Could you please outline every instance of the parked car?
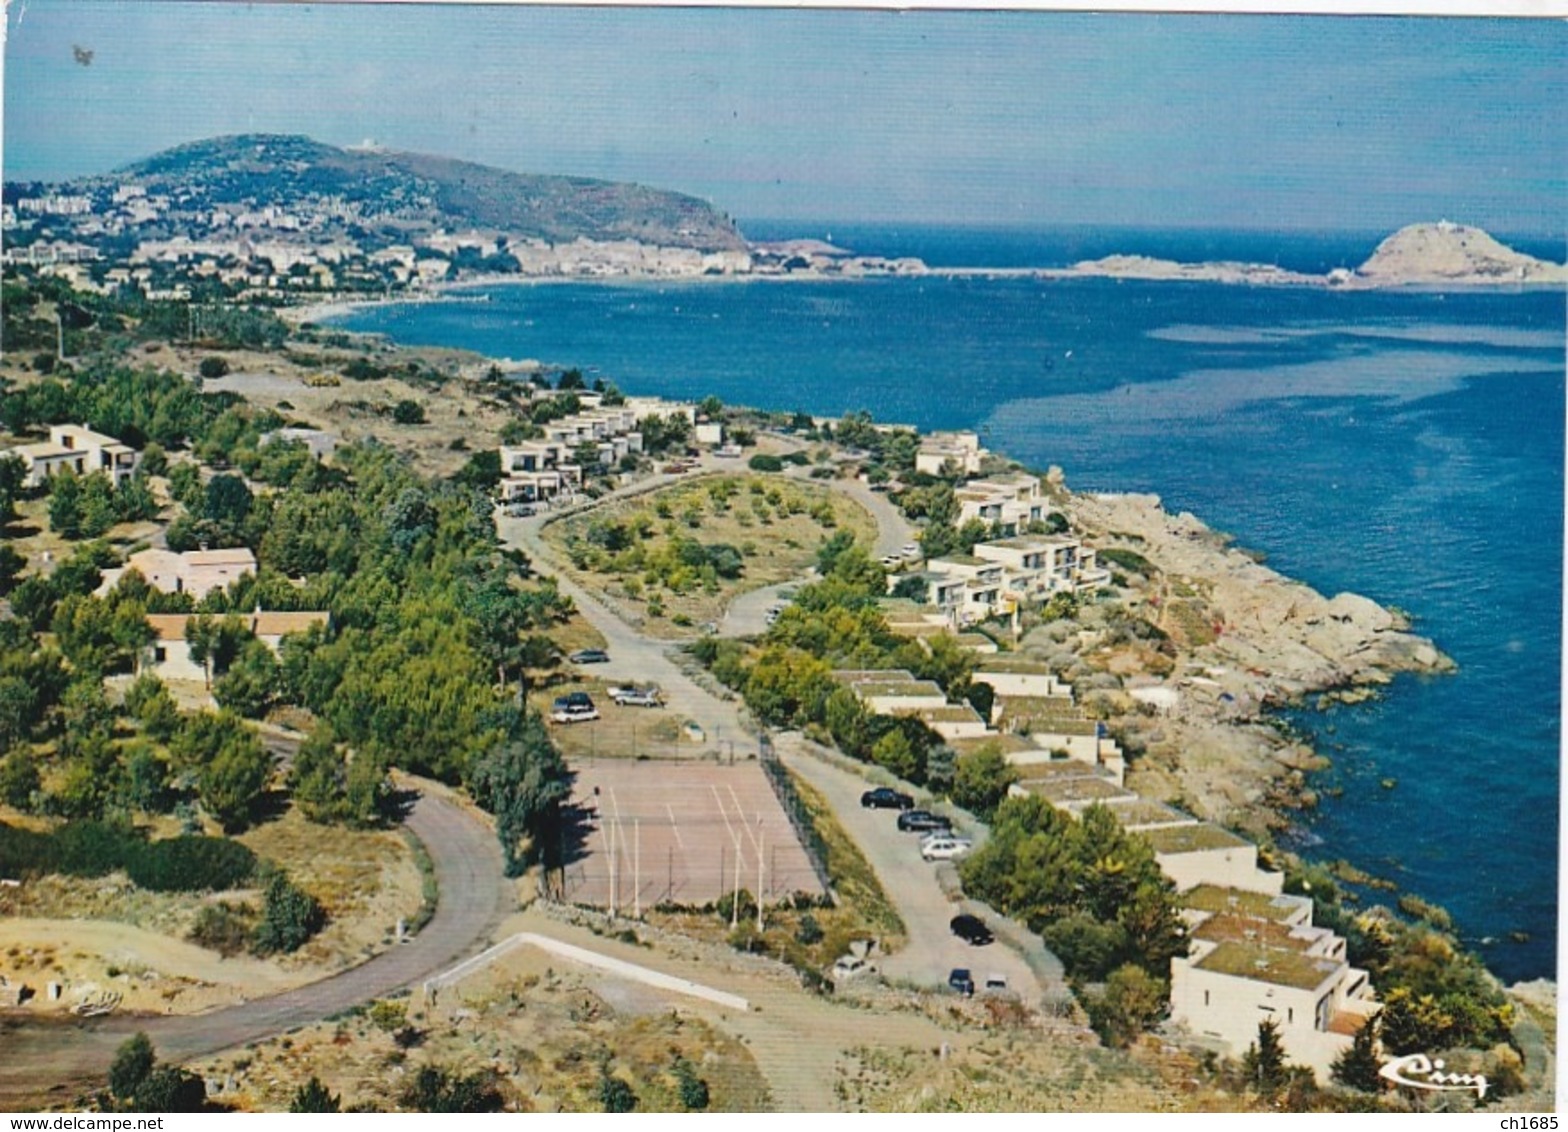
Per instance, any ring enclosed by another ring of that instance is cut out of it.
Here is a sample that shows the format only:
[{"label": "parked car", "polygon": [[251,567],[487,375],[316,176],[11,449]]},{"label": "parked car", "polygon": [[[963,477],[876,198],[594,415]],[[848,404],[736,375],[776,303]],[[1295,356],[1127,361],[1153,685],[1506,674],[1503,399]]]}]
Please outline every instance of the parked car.
[{"label": "parked car", "polygon": [[918,544],[913,542],[905,544],[901,549],[901,553],[906,557],[916,557],[920,555],[920,548]]},{"label": "parked car", "polygon": [[529,503],[513,503],[507,507],[507,513],[514,517],[527,517],[535,515],[537,511],[536,505]]},{"label": "parked car", "polygon": [[944,816],[935,814],[925,810],[910,809],[898,816],[897,827],[900,831],[938,831],[945,832],[952,830],[952,821]]},{"label": "parked car", "polygon": [[[872,808],[910,810],[914,804],[913,796],[885,787],[878,787],[863,793],[860,800],[863,808]],[[904,815],[900,814],[900,824]]]},{"label": "parked car", "polygon": [[834,981],[839,982],[876,973],[876,967],[864,959],[846,955],[841,957],[834,963],[831,974]]},{"label": "parked car", "polygon": [[950,921],[950,929],[954,935],[972,945],[981,946],[993,942],[994,936],[982,919],[970,914],[959,914]]},{"label": "parked car", "polygon": [[921,856],[928,861],[957,859],[966,855],[972,850],[972,842],[967,839],[951,837],[937,837],[924,842],[920,847]]},{"label": "parked car", "polygon": [[567,659],[572,663],[579,664],[607,663],[610,659],[606,651],[599,649],[584,649],[575,651],[569,654]]},{"label": "parked car", "polygon": [[958,993],[971,997],[975,992],[975,985],[970,969],[956,968],[951,970],[948,979],[948,986]]},{"label": "parked car", "polygon": [[656,708],[664,706],[661,692],[656,686],[640,687],[630,685],[610,687],[608,694],[617,705],[626,706]]},{"label": "parked car", "polygon": [[590,696],[584,692],[575,692],[554,699],[550,717],[553,722],[564,724],[597,720],[600,716]]},{"label": "parked car", "polygon": [[987,975],[984,986],[987,991],[1006,991],[1008,988],[1008,983],[1006,978],[1003,974],[993,972]]}]

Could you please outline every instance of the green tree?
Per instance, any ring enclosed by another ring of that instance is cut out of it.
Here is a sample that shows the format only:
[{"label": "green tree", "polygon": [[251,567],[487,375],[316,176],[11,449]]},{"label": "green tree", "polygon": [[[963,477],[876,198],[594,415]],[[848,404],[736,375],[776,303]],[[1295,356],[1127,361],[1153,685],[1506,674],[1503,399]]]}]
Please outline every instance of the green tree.
[{"label": "green tree", "polygon": [[421,405],[413,400],[404,399],[397,402],[393,409],[392,416],[395,423],[402,425],[417,425],[425,423],[426,419],[425,411]]},{"label": "green tree", "polygon": [[156,675],[146,673],[138,678],[127,690],[124,701],[126,709],[139,723],[148,736],[162,743],[168,743],[180,726],[180,713],[171,693]]},{"label": "green tree", "polygon": [[48,509],[50,529],[65,539],[75,540],[82,536],[82,493],[81,482],[73,471],[67,468],[50,477],[50,500]]},{"label": "green tree", "polygon": [[952,800],[987,823],[994,818],[996,808],[1008,794],[1009,787],[1018,780],[1018,770],[1008,763],[996,744],[992,743],[957,761],[951,793]]},{"label": "green tree", "polygon": [[330,1092],[317,1076],[313,1075],[307,1083],[296,1090],[289,1109],[290,1113],[337,1113],[341,1111],[341,1096]]},{"label": "green tree", "polygon": [[200,376],[205,379],[216,379],[221,378],[229,373],[229,365],[224,357],[216,355],[210,355],[203,358],[199,366]]},{"label": "green tree", "polygon": [[519,876],[529,862],[539,856],[549,862],[554,856],[560,804],[568,795],[568,771],[537,713],[529,712],[514,729],[513,733],[473,764],[469,774],[469,789],[478,803],[495,816],[497,832],[505,857],[508,876]]},{"label": "green tree", "polygon": [[1379,1074],[1382,1063],[1377,1051],[1377,1038],[1379,1015],[1374,1014],[1363,1022],[1354,1036],[1352,1045],[1335,1058],[1331,1066],[1331,1077],[1338,1083],[1360,1092],[1375,1093],[1383,1092],[1383,1081]]},{"label": "green tree", "polygon": [[138,1032],[119,1046],[109,1071],[109,1087],[112,1094],[120,1100],[128,1100],[134,1096],[152,1072],[156,1063],[155,1051],[149,1036],[144,1032]]},{"label": "green tree", "polygon": [[871,750],[872,761],[907,781],[919,778],[920,764],[912,745],[902,730],[895,729],[888,732],[875,741]]},{"label": "green tree", "polygon": [[255,947],[260,954],[291,953],[297,950],[324,926],[326,918],[324,910],[315,898],[292,882],[282,870],[274,868],[269,871],[264,892],[261,918],[256,928]]},{"label": "green tree", "polygon": [[1279,1034],[1278,1023],[1270,1018],[1259,1022],[1257,1040],[1249,1046],[1243,1058],[1243,1071],[1248,1084],[1265,1096],[1270,1096],[1278,1092],[1288,1081],[1288,1072],[1285,1062],[1285,1052]]},{"label": "green tree", "polygon": [[1090,1000],[1088,1007],[1092,1023],[1106,1044],[1116,1048],[1126,1048],[1165,1013],[1168,1005],[1169,988],[1138,965],[1125,964],[1112,971],[1107,979],[1103,993]]},{"label": "green tree", "polygon": [[318,723],[298,749],[289,771],[288,785],[295,803],[309,820],[323,824],[339,821],[343,818],[346,781],[346,764],[329,725]]},{"label": "green tree", "polygon": [[33,807],[34,798],[42,786],[36,757],[29,751],[14,750],[0,762],[0,801],[14,809],[28,813]]},{"label": "green tree", "polygon": [[256,805],[265,789],[272,770],[270,757],[254,733],[244,728],[225,741],[214,757],[199,769],[197,781],[197,793],[203,807],[229,831],[241,830],[248,825]]},{"label": "green tree", "polygon": [[125,759],[125,786],[126,800],[136,808],[148,813],[165,813],[172,807],[174,800],[170,787],[168,763],[144,740],[138,740],[135,746],[127,748]]},{"label": "green tree", "polygon": [[213,695],[219,705],[248,718],[261,718],[272,704],[280,687],[280,671],[278,661],[268,646],[253,636],[242,644],[235,659],[213,685]]}]

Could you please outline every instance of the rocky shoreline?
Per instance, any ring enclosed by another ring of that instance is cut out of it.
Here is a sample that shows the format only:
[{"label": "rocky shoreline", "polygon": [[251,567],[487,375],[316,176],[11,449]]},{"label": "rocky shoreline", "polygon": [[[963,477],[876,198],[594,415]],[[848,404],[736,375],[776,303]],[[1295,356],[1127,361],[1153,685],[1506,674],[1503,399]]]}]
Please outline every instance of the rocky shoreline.
[{"label": "rocky shoreline", "polygon": [[1403,616],[1359,595],[1343,593],[1330,598],[1267,567],[1189,513],[1170,514],[1155,495],[1074,494],[1063,491],[1064,510],[1096,547],[1125,550],[1150,565],[1142,572],[1105,561],[1122,576],[1129,610],[1157,627],[1163,641],[1119,641],[1112,625],[1078,634],[1076,660],[1089,674],[1087,682],[1114,731],[1134,754],[1128,784],[1148,796],[1174,801],[1200,815],[1265,837],[1290,826],[1289,813],[1316,802],[1307,774],[1328,762],[1288,733],[1269,712],[1317,696],[1363,699],[1402,672],[1435,675],[1453,671],[1456,666],[1432,641],[1411,633]]}]

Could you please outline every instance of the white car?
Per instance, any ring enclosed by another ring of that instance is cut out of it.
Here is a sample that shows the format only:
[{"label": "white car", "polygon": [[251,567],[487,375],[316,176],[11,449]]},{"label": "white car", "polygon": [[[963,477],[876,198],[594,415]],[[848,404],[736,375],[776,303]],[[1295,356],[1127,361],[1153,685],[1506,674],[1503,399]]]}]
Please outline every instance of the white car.
[{"label": "white car", "polygon": [[920,546],[916,543],[907,543],[901,549],[901,554],[906,557],[917,557],[920,553]]},{"label": "white car", "polygon": [[877,968],[866,960],[850,956],[843,956],[836,961],[830,973],[835,983],[866,975],[876,974]]},{"label": "white car", "polygon": [[609,688],[609,694],[613,702],[621,706],[657,708],[664,706],[662,696],[657,687],[640,687],[628,685]]},{"label": "white car", "polygon": [[931,838],[921,844],[921,855],[926,861],[956,859],[966,855],[972,850],[972,842],[968,839],[949,836]]}]

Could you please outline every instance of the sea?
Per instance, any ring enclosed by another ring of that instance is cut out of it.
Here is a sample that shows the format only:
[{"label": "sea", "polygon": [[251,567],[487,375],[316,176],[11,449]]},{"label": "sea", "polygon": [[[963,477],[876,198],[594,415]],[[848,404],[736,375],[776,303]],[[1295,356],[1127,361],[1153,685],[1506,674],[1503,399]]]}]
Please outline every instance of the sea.
[{"label": "sea", "polygon": [[[1311,859],[1342,860],[1450,910],[1461,938],[1506,982],[1557,975],[1566,308],[1562,290],[1348,292],[1164,282],[927,276],[846,281],[721,281],[486,285],[488,300],[405,304],[356,310],[336,324],[408,344],[437,344],[579,368],[626,391],[831,415],[866,409],[877,419],[931,429],[975,428],[988,446],[1038,469],[1059,464],[1074,490],[1153,492],[1264,555],[1271,566],[1328,594],[1351,590],[1400,609],[1459,665],[1452,676],[1401,676],[1372,702],[1288,711],[1285,719],[1333,763],[1312,778],[1321,803],[1299,816],[1290,842]],[[1239,259],[1316,272],[1364,261],[1383,234],[1059,229],[986,229],[758,221],[741,225],[752,239],[825,238],[863,254],[920,256],[933,266],[1050,267],[1119,252],[1186,260]],[[1562,261],[1561,235],[1500,234],[1518,249]]]}]

